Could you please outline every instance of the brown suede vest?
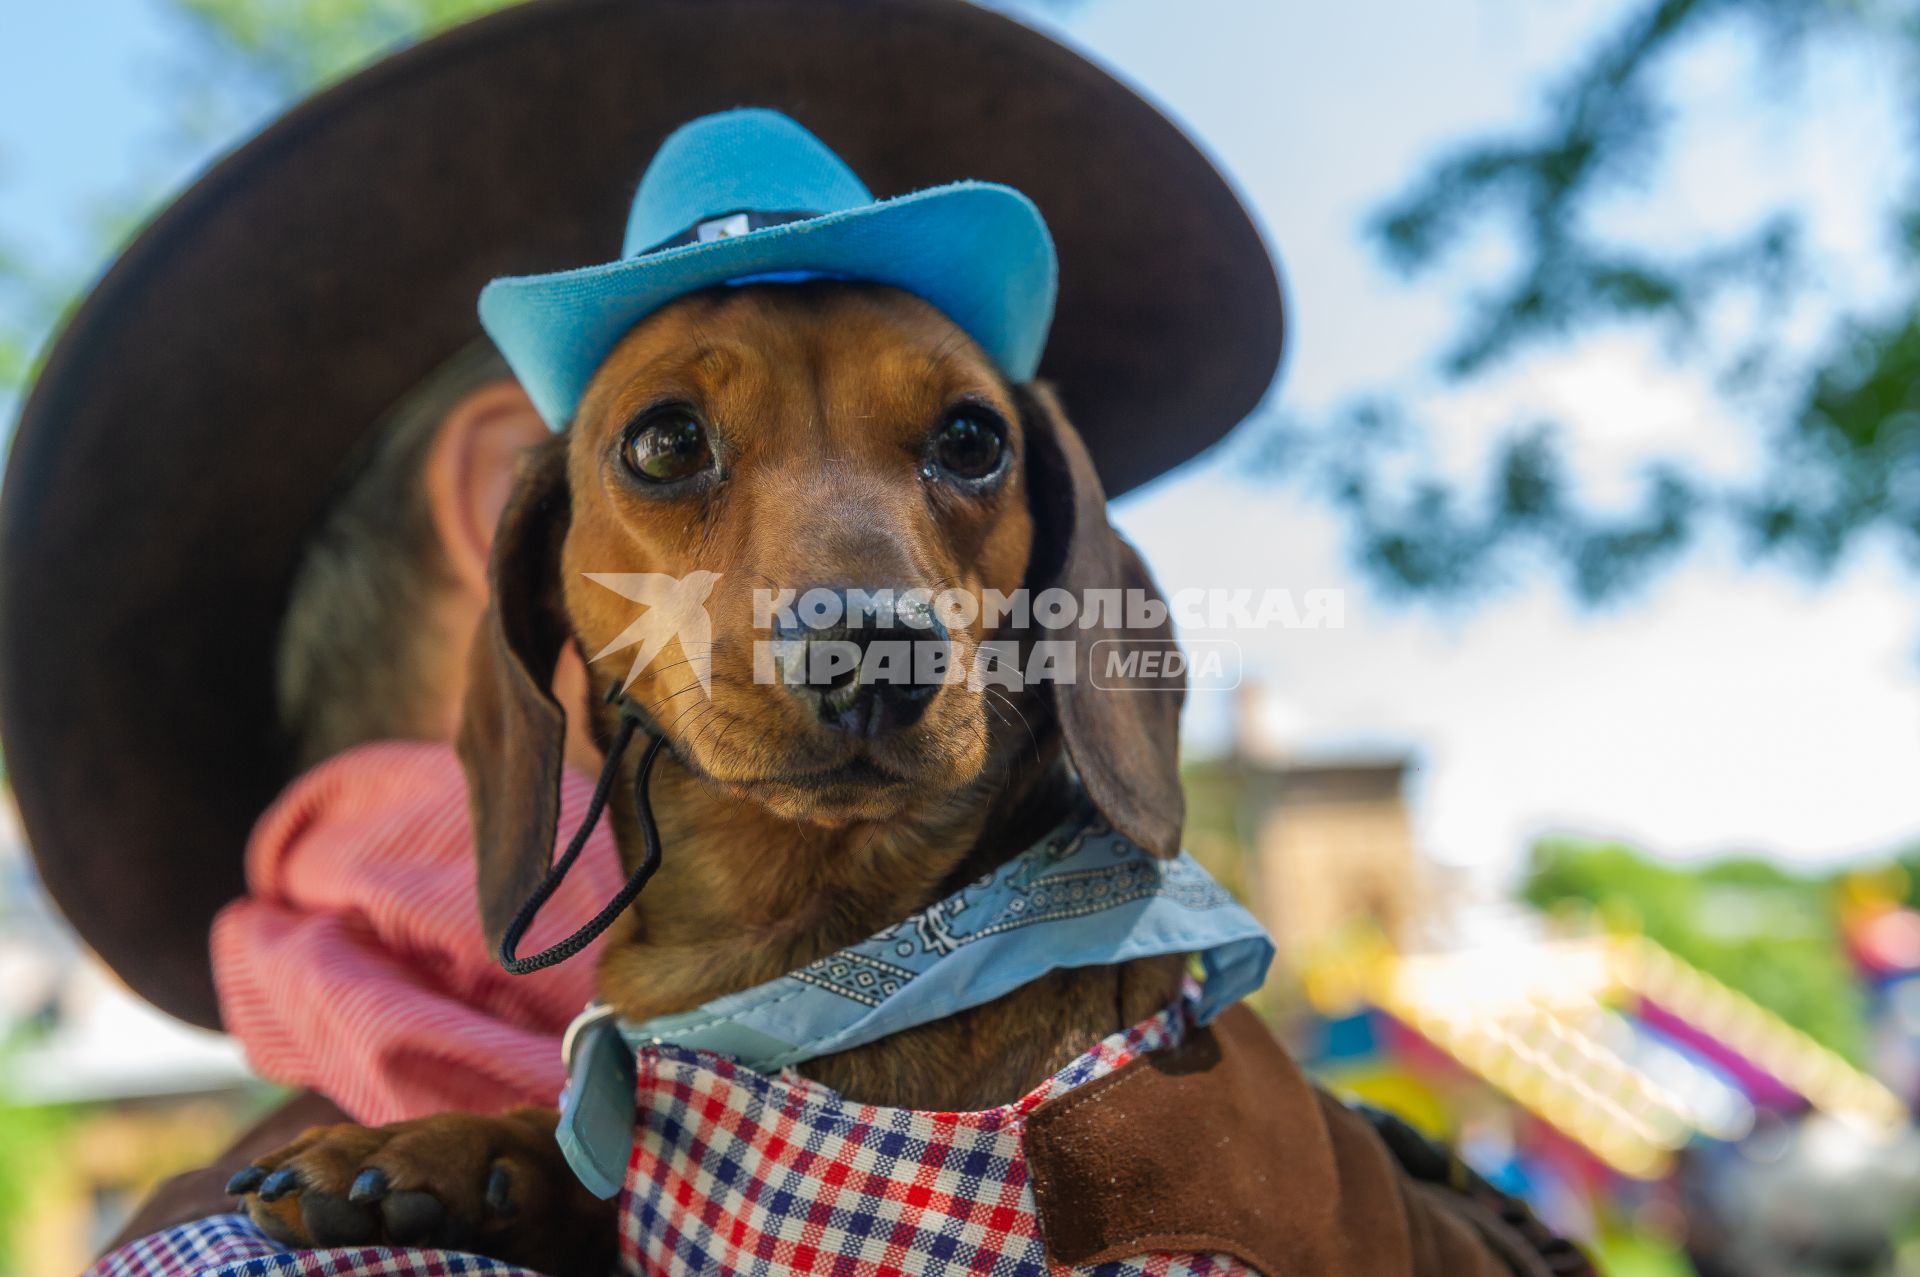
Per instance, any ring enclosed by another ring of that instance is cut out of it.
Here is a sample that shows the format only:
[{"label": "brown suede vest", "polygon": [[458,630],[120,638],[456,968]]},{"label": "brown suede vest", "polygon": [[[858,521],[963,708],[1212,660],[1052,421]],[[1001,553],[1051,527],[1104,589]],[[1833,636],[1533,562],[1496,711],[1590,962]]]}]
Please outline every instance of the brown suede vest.
[{"label": "brown suede vest", "polygon": [[1312,1086],[1254,1013],[1241,1004],[1175,1048],[1150,1054],[1039,1107],[1028,1120],[1026,1147],[1043,1232],[1054,1261],[1080,1266],[1152,1251],[1226,1252],[1270,1277],[1569,1277],[1596,1271],[1576,1247],[1546,1231],[1517,1201],[1502,1195],[1403,1124],[1351,1110]]}]

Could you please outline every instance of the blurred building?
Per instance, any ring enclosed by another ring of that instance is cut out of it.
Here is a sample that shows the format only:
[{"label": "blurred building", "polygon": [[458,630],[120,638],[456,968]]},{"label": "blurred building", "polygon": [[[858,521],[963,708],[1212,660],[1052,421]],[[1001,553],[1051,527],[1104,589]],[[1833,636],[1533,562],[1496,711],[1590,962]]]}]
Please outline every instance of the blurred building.
[{"label": "blurred building", "polygon": [[1295,960],[1335,945],[1359,920],[1397,946],[1408,944],[1425,895],[1423,870],[1416,856],[1403,788],[1408,760],[1391,758],[1316,765],[1285,765],[1263,769],[1265,810],[1258,819],[1253,846],[1262,915]]},{"label": "blurred building", "polygon": [[1427,930],[1449,915],[1461,892],[1457,879],[1427,862],[1416,850],[1406,790],[1417,760],[1401,753],[1327,755],[1301,752],[1284,726],[1275,727],[1275,705],[1262,686],[1250,684],[1242,688],[1234,748],[1226,756],[1197,762],[1188,768],[1189,840],[1203,860],[1251,903],[1283,951],[1276,978],[1294,982],[1305,965],[1358,934],[1379,937],[1400,949],[1424,942]]}]

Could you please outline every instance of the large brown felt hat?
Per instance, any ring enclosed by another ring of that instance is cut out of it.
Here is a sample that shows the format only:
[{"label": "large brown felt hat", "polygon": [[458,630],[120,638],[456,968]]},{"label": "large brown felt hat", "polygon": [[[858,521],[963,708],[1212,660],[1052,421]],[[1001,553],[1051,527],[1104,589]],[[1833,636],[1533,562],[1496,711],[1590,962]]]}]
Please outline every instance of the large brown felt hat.
[{"label": "large brown felt hat", "polygon": [[52,895],[86,939],[140,994],[187,1021],[218,1024],[206,939],[213,912],[243,890],[242,849],[252,823],[290,777],[290,755],[275,725],[271,665],[291,571],[334,478],[363,433],[424,376],[480,335],[474,301],[489,278],[605,262],[617,247],[637,177],[664,136],[694,116],[746,103],[784,110],[833,147],[881,198],[968,177],[1009,184],[1034,198],[1056,238],[1062,275],[1057,317],[1040,374],[1056,382],[1113,493],[1133,487],[1213,444],[1255,406],[1276,373],[1283,327],[1277,275],[1260,235],[1228,183],[1180,131],[1118,79],[1047,37],[963,0],[535,0],[406,50],[305,103],[212,169],[151,224],[98,285],[59,337],[21,418],[0,500],[0,736],[33,851]]}]

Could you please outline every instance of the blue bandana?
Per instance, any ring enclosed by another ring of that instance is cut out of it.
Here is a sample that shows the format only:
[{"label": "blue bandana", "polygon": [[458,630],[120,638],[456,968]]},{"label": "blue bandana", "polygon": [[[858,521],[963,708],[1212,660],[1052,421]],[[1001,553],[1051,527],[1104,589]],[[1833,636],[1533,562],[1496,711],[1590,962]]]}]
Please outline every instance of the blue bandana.
[{"label": "blue bandana", "polygon": [[605,1006],[590,1006],[567,1033],[569,1084],[562,1101],[558,1138],[569,1161],[588,1189],[609,1198],[621,1188],[633,1137],[636,1049],[665,1044],[710,1051],[767,1073],[847,1049],[993,1001],[1052,971],[1175,953],[1197,955],[1205,977],[1195,1018],[1202,1024],[1261,984],[1275,951],[1258,922],[1187,854],[1163,861],[1135,846],[1084,805],[1075,816],[1003,867],[870,938],[756,987],[721,997],[691,1011],[635,1023],[617,1020]]}]

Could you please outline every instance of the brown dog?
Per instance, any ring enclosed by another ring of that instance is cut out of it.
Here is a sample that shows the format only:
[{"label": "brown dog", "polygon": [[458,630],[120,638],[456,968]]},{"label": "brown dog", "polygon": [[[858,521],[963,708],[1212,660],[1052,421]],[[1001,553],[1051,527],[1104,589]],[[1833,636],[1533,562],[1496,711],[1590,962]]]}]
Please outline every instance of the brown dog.
[{"label": "brown dog", "polygon": [[[475,652],[460,746],[472,789],[483,922],[496,948],[547,871],[555,842],[566,719],[548,684],[567,643],[590,656],[617,645],[635,610],[587,574],[720,572],[711,598],[710,693],[697,676],[699,653],[669,648],[626,689],[671,751],[649,784],[664,856],[652,881],[616,924],[597,973],[603,1000],[632,1020],[690,1009],[860,941],[1010,858],[1058,821],[1079,787],[1117,830],[1156,855],[1176,854],[1184,810],[1177,768],[1178,688],[1040,682],[1015,693],[963,680],[893,686],[759,677],[752,594],[761,589],[1153,591],[1139,557],[1112,531],[1088,452],[1044,388],[1008,386],[965,334],[927,304],[884,287],[820,283],[718,289],[681,300],[639,324],[598,371],[571,430],[535,456],[498,531],[492,612]],[[1079,1150],[1061,1164],[1074,1184],[1058,1241],[1068,1266],[1151,1251],[1228,1251],[1261,1272],[1478,1277],[1591,1274],[1586,1258],[1456,1161],[1390,1117],[1355,1112],[1312,1089],[1251,1014],[1236,1008],[1186,1044],[1051,1101],[1050,1145]],[[288,1245],[391,1243],[454,1246],[567,1277],[613,1270],[615,1206],[588,1195],[559,1154],[551,1109],[497,1115],[448,1114],[376,1128],[319,1127],[235,1177],[254,1221]],[[1178,956],[1055,972],[991,1003],[801,1067],[853,1101],[926,1109],[969,1110],[1011,1102],[1102,1038],[1172,1002],[1184,967]],[[614,738],[623,661],[591,665],[601,742]],[[646,839],[631,800],[609,808],[631,869]],[[982,617],[946,634],[960,665],[990,636]],[[1110,629],[1074,627],[1082,671]],[[637,762],[627,755],[619,794],[632,794]],[[1166,623],[1133,639],[1169,640]]]},{"label": "brown dog", "polygon": [[[634,620],[634,606],[587,573],[714,571],[710,696],[697,681],[694,654],[669,649],[628,687],[672,750],[650,783],[664,855],[658,874],[616,927],[598,972],[602,996],[620,1015],[643,1020],[760,983],[873,934],[1019,852],[1066,811],[1073,774],[1118,831],[1158,855],[1176,854],[1184,810],[1177,770],[1178,690],[1128,696],[1079,682],[1013,692],[956,681],[901,689],[794,686],[755,679],[753,591],[817,586],[900,591],[1153,590],[1140,560],[1106,523],[1104,498],[1085,447],[1044,388],[1009,386],[963,331],[926,303],[885,287],[816,282],[717,289],[683,299],[639,324],[598,371],[571,430],[535,457],[498,533],[493,614],[476,650],[461,747],[472,787],[483,920],[495,945],[547,869],[555,839],[565,720],[547,685],[563,644],[600,653]],[[610,1207],[581,1192],[551,1139],[551,1112],[447,1116],[373,1129],[314,1130],[242,1178],[254,1219],[289,1243],[440,1242],[568,1273],[607,1269],[613,1240]],[[802,1071],[857,1101],[952,1111],[1009,1103],[1095,1043],[1174,999],[1184,964],[1174,957],[1055,973],[983,1007],[806,1065]],[[603,742],[615,728],[607,697],[628,674],[624,657],[593,665]],[[990,635],[984,615],[948,634],[959,665]],[[643,843],[631,802],[610,809],[630,863]],[[1093,625],[1067,634],[1087,650],[1111,632]]]}]

